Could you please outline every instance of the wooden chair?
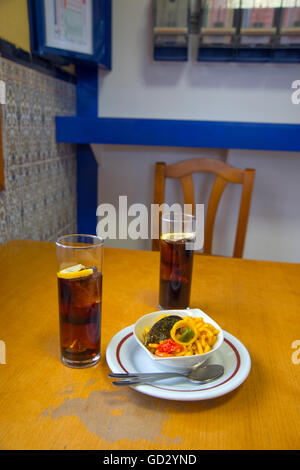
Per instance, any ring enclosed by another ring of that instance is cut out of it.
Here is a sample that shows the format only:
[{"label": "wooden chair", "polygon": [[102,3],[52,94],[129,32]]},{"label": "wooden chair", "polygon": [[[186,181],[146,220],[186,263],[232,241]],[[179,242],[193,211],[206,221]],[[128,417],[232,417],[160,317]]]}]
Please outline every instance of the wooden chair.
[{"label": "wooden chair", "polygon": [[[219,160],[204,158],[195,158],[169,165],[162,162],[156,162],[155,176],[154,204],[163,204],[165,195],[165,178],[180,178],[183,190],[185,204],[192,204],[193,212],[195,207],[194,192],[193,173],[200,172],[208,172],[216,175],[215,181],[211,192],[206,215],[203,254],[212,255],[212,244],[214,225],[217,211],[219,203],[227,182],[243,185],[234,248],[233,257],[241,258],[243,253],[253,186],[255,175],[255,170],[251,169],[241,170]],[[154,239],[152,243],[152,250],[159,250],[159,239]]]}]

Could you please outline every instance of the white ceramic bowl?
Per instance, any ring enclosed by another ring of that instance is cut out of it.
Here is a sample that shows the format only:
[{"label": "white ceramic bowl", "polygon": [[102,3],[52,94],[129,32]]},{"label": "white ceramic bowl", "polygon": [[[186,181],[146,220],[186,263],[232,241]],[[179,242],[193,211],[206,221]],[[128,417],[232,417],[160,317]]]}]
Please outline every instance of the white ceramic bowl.
[{"label": "white ceramic bowl", "polygon": [[[223,332],[220,326],[215,321],[202,311],[198,309],[179,310],[162,310],[142,316],[134,325],[134,335],[138,343],[144,350],[151,359],[160,368],[165,369],[187,370],[196,364],[203,363],[219,348],[223,342]],[[202,317],[205,322],[212,324],[215,328],[219,330],[218,338],[211,351],[205,353],[192,356],[174,357],[163,357],[161,358],[154,355],[149,351],[143,343],[144,334],[145,332],[144,328],[151,327],[157,320],[157,319],[164,314],[171,315],[177,315],[183,317],[187,316],[198,317]]]}]

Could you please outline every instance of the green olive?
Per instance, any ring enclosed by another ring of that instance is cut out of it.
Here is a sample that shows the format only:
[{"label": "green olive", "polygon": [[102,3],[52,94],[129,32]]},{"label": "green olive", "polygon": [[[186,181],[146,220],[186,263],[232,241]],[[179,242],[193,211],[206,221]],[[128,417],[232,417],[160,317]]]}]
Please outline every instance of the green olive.
[{"label": "green olive", "polygon": [[192,329],[188,328],[184,331],[184,333],[179,337],[179,341],[184,343],[188,343],[194,336],[194,331]]}]

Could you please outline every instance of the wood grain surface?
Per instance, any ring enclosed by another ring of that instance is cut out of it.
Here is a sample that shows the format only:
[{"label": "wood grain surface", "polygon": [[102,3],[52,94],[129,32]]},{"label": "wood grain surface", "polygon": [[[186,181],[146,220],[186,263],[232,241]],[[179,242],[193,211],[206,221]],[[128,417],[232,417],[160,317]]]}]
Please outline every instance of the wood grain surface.
[{"label": "wood grain surface", "polygon": [[300,265],[200,256],[195,257],[192,291],[191,306],[201,308],[224,328],[242,341],[251,355],[252,369],[247,379],[239,388],[225,396],[213,400],[194,402],[175,402],[149,397],[131,389],[115,389],[107,376],[109,370],[105,360],[105,350],[112,336],[125,327],[132,324],[142,315],[158,309],[159,253],[105,248],[104,252],[101,361],[96,367],[76,371],[62,365],[59,358],[58,316],[55,246],[51,242],[14,241],[0,247],[0,339],[6,344],[6,364],[0,364],[0,449],[168,449],[299,449],[300,395],[300,350],[293,349],[296,340],[300,340]]}]

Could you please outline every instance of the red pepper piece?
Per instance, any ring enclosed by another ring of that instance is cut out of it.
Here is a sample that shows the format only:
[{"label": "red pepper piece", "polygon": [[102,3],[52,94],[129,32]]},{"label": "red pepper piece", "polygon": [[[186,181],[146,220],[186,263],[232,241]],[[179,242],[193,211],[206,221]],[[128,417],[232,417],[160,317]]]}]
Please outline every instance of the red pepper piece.
[{"label": "red pepper piece", "polygon": [[177,353],[181,352],[184,348],[183,346],[177,343],[171,339],[167,339],[160,343],[156,350],[155,355],[162,357],[168,357],[173,356]]}]

